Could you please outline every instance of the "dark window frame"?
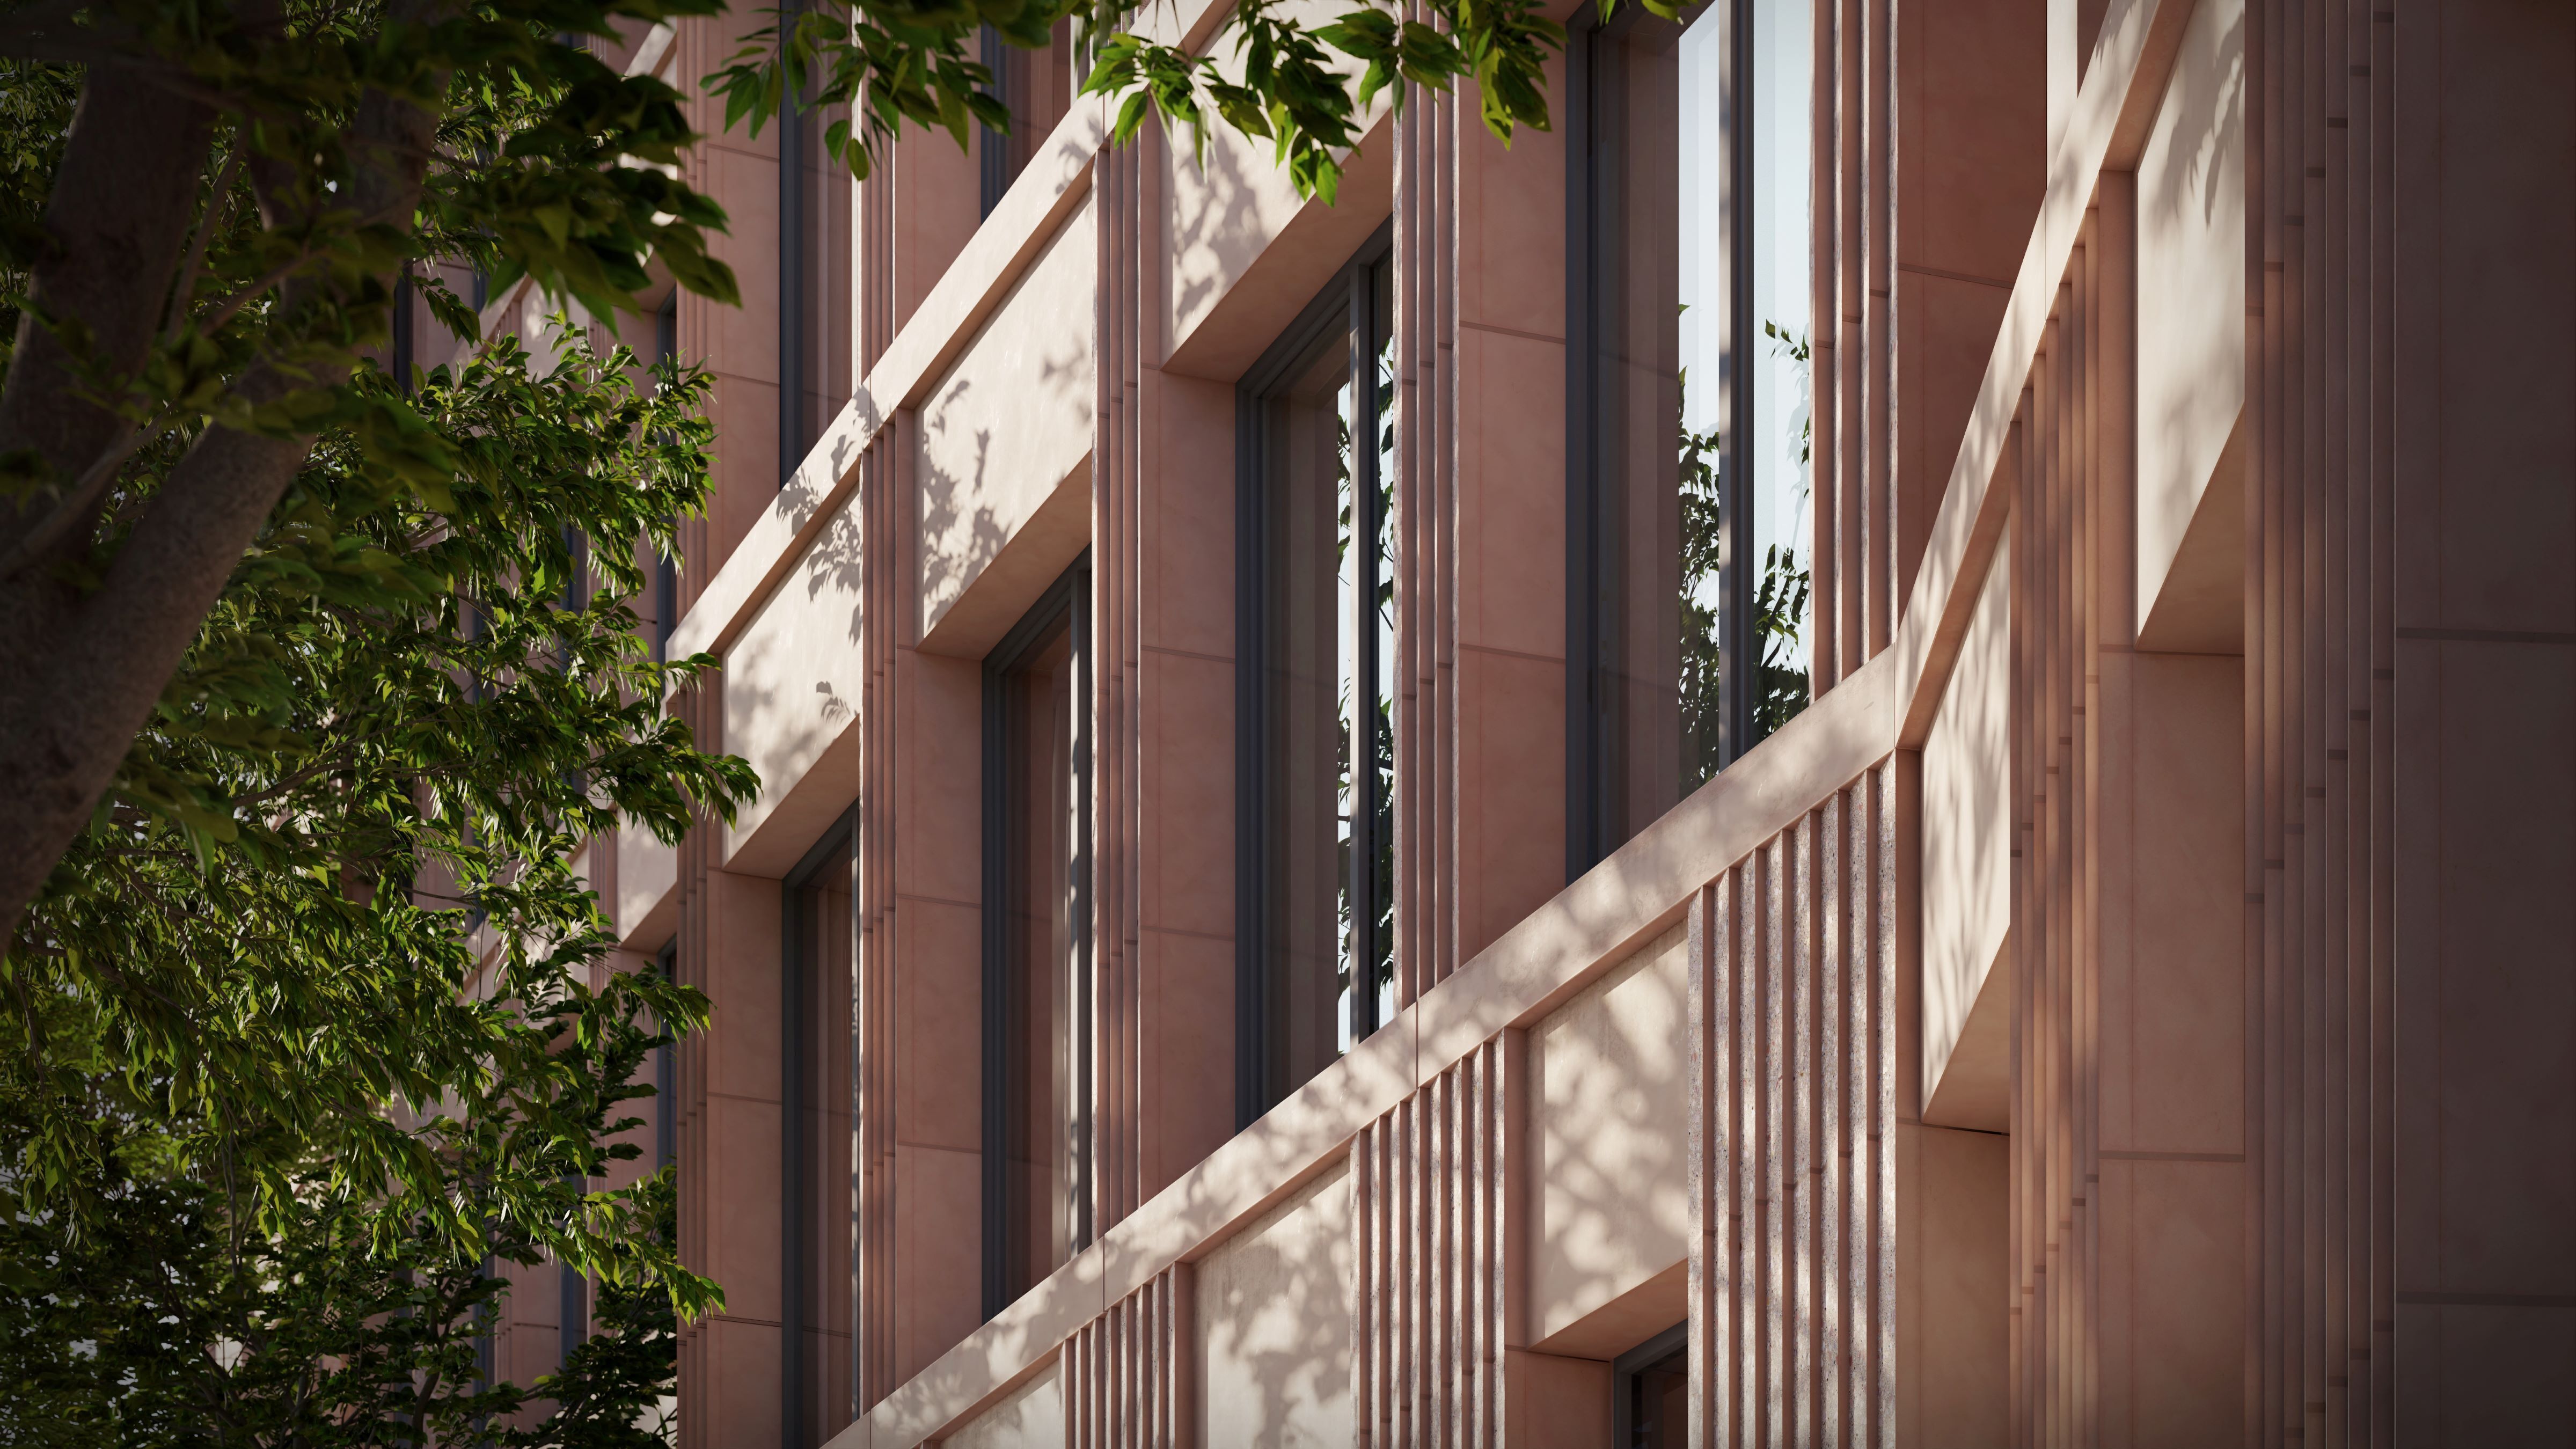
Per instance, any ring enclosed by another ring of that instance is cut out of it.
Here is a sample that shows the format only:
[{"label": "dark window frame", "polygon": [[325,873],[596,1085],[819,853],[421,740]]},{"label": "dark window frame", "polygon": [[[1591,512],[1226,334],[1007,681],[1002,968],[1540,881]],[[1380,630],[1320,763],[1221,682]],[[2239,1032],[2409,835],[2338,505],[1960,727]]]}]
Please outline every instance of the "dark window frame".
[{"label": "dark window frame", "polygon": [[[678,1152],[678,1041],[672,1038],[656,1049],[656,1102],[654,1172],[676,1163]],[[676,982],[679,942],[676,935],[657,952],[656,967],[664,981]]]},{"label": "dark window frame", "polygon": [[[991,217],[1016,175],[1013,139],[1008,132],[979,124],[979,219]],[[979,33],[979,58],[990,76],[985,92],[1010,107],[1021,93],[1021,71],[1027,62],[1015,47],[1006,42],[996,26],[986,22]],[[1010,119],[1014,129],[1024,123],[1015,110]]]},{"label": "dark window frame", "polygon": [[411,261],[406,257],[399,269],[393,298],[391,352],[394,378],[400,395],[410,398],[415,392],[414,371],[416,364],[416,292]]},{"label": "dark window frame", "polygon": [[[1604,180],[1592,161],[1596,128],[1594,50],[1602,36],[1648,20],[1633,9],[1604,27],[1596,18],[1570,29],[1567,40],[1566,194],[1566,687],[1567,880],[1578,878],[1614,850],[1605,819],[1606,713],[1599,700],[1604,667],[1602,597],[1613,576],[1601,530],[1603,511],[1597,468],[1603,398],[1595,358],[1609,277],[1593,255],[1603,218]],[[1718,465],[1723,530],[1718,637],[1721,677],[1720,770],[1734,763],[1756,742],[1753,683],[1758,663],[1751,631],[1756,585],[1752,483],[1742,434],[1753,415],[1753,211],[1748,190],[1753,172],[1751,69],[1742,59],[1752,30],[1753,0],[1725,0],[1705,8],[1696,23],[1723,26],[1718,48],[1729,178],[1717,247],[1731,311],[1718,368],[1728,422],[1721,431]]]},{"label": "dark window frame", "polygon": [[[653,662],[668,663],[668,644],[678,623],[679,579],[678,561],[673,554],[656,549],[654,591]],[[656,312],[654,365],[676,361],[679,349],[678,333],[679,288],[674,283]],[[677,522],[674,518],[675,546]]]},{"label": "dark window frame", "polygon": [[589,1281],[586,1275],[569,1264],[560,1264],[559,1335],[560,1363],[568,1365],[574,1353],[590,1336],[589,1312],[590,1308]]},{"label": "dark window frame", "polygon": [[1688,1322],[1687,1318],[1615,1358],[1612,1368],[1613,1445],[1618,1449],[1632,1449],[1636,1431],[1635,1414],[1636,1381],[1642,1372],[1668,1360],[1688,1347]]},{"label": "dark window frame", "polygon": [[[809,250],[813,241],[805,214],[805,171],[810,112],[803,106],[804,79],[800,75],[780,96],[776,143],[778,234],[779,255],[775,322],[778,350],[777,422],[778,434],[778,487],[783,490],[801,464],[808,446],[804,417],[807,310],[812,300],[805,295]],[[795,26],[805,7],[800,0],[790,0],[779,8],[780,27]]]},{"label": "dark window frame", "polygon": [[[855,803],[836,818],[781,883],[781,1097],[783,1128],[781,1167],[781,1442],[785,1449],[804,1449],[810,1437],[804,1422],[804,1357],[801,1343],[811,1287],[807,1279],[805,1206],[810,1164],[800,1130],[805,1107],[805,1051],[799,1009],[805,995],[807,964],[801,953],[805,922],[799,905],[803,888],[836,863],[854,873],[859,811]],[[858,904],[852,879],[850,930],[855,944]],[[856,1080],[848,1084],[855,1105]],[[854,1020],[852,1061],[856,1061]]]},{"label": "dark window frame", "polygon": [[[1247,1128],[1271,1107],[1267,885],[1271,870],[1267,764],[1272,758],[1267,670],[1268,548],[1264,523],[1265,402],[1288,384],[1297,364],[1337,329],[1352,338],[1349,363],[1355,410],[1352,437],[1375,437],[1379,422],[1372,353],[1366,341],[1378,331],[1372,273],[1392,255],[1392,220],[1380,226],[1241,379],[1236,392],[1237,443],[1236,568],[1237,579],[1236,1064],[1237,1129]],[[1381,524],[1377,450],[1353,445],[1353,541],[1363,543],[1355,594],[1366,609],[1387,564],[1377,548]],[[1354,765],[1353,859],[1375,859],[1377,819],[1374,772]],[[1377,992],[1354,987],[1352,1005],[1354,1046],[1385,1023],[1377,1019]],[[1355,628],[1353,678],[1375,680],[1379,670],[1374,626]],[[1374,921],[1373,872],[1356,872],[1352,919]],[[1374,718],[1374,711],[1354,707],[1354,718]]]},{"label": "dark window frame", "polygon": [[1010,982],[1012,959],[1011,888],[1011,678],[1060,623],[1070,630],[1076,731],[1072,752],[1077,840],[1069,868],[1074,954],[1072,1104],[1076,1143],[1073,1249],[1079,1251],[1092,1240],[1091,1071],[1093,1052],[1091,901],[1092,808],[1092,703],[1091,562],[1087,548],[1047,589],[984,659],[982,707],[982,1158],[981,1243],[983,1316],[987,1321],[1011,1303],[1006,1231],[1009,1187],[1008,1156],[1014,1076]]}]

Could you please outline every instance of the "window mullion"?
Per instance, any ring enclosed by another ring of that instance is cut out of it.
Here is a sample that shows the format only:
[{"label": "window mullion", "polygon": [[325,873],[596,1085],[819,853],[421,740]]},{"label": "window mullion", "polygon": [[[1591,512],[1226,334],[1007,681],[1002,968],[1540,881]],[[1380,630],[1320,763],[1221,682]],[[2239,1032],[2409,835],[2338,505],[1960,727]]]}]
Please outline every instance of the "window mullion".
[{"label": "window mullion", "polygon": [[1352,512],[1353,618],[1352,702],[1348,747],[1353,785],[1350,872],[1351,1035],[1355,1044],[1376,1029],[1375,933],[1381,885],[1376,873],[1380,804],[1375,766],[1379,665],[1375,610],[1384,571],[1378,466],[1374,339],[1369,270],[1357,263],[1349,270]]}]

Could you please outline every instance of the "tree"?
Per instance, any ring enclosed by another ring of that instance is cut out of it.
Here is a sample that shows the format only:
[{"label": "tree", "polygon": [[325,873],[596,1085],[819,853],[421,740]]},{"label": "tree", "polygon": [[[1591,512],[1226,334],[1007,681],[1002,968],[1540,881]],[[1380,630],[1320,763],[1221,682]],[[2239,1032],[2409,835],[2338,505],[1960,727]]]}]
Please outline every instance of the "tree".
[{"label": "tree", "polygon": [[[648,253],[694,290],[730,299],[734,283],[703,245],[720,212],[658,169],[690,138],[673,91],[649,78],[621,77],[558,33],[596,34],[711,8],[713,0],[534,0],[500,9],[439,0],[252,0],[195,7],[122,0],[36,0],[0,15],[0,45],[32,84],[79,92],[66,126],[20,131],[17,150],[51,154],[24,168],[1,227],[15,335],[0,388],[0,788],[13,819],[0,834],[0,940],[92,812],[219,593],[326,433],[352,438],[421,487],[435,488],[436,462],[405,450],[420,424],[398,391],[359,385],[365,359],[386,340],[398,273],[419,260],[463,256],[507,281],[526,273],[604,313],[645,283]],[[427,294],[451,327],[472,336],[471,314],[433,284]]]},{"label": "tree", "polygon": [[[674,1317],[720,1302],[718,1288],[677,1261],[668,1175],[611,1191],[590,1186],[637,1149],[619,1141],[647,1052],[705,1019],[701,995],[650,973],[604,973],[610,928],[574,860],[579,842],[628,822],[674,841],[701,814],[727,816],[757,785],[741,761],[701,753],[663,701],[711,662],[649,659],[624,600],[707,487],[705,376],[668,365],[646,380],[623,350],[599,357],[573,329],[549,365],[505,337],[459,368],[430,370],[407,403],[418,432],[370,448],[355,423],[327,431],[225,586],[91,823],[29,911],[0,972],[11,1006],[0,1071],[0,1439],[157,1444],[624,1444],[671,1375]],[[487,1265],[553,1259],[598,1278],[611,1333],[552,1382],[481,1383],[471,1340],[501,1286]],[[390,397],[394,380],[370,371],[351,387]]]}]

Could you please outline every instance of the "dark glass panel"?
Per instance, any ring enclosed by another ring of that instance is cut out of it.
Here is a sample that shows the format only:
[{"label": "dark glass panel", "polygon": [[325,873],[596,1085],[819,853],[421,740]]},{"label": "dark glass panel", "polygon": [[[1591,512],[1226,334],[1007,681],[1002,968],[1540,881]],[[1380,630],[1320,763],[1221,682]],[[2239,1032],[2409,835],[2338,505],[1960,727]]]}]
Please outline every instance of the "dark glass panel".
[{"label": "dark glass panel", "polygon": [[1077,1243],[1079,1179],[1075,1073],[1077,933],[1074,869],[1078,850],[1074,716],[1077,678],[1073,631],[1065,618],[1030,647],[1004,679],[1008,784],[1005,1041],[1005,1301],[1015,1299],[1069,1258]]},{"label": "dark glass panel", "polygon": [[850,894],[855,865],[846,834],[794,885],[790,1032],[792,1138],[789,1182],[794,1212],[789,1292],[794,1318],[790,1445],[815,1449],[848,1424],[855,1415],[853,1383],[854,1242],[857,1204],[852,1164],[854,1118],[852,1056],[855,915]]}]

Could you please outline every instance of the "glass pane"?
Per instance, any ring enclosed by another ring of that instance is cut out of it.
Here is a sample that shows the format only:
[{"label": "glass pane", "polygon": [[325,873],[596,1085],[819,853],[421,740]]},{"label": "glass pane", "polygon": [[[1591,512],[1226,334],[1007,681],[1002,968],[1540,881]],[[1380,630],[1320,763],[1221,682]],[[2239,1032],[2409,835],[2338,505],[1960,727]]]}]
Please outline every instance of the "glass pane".
[{"label": "glass pane", "polygon": [[1025,50],[1007,43],[993,25],[982,27],[979,56],[993,78],[992,91],[1008,110],[1012,119],[1007,136],[979,126],[976,132],[982,188],[982,215],[989,216],[1018,175],[1031,161],[1068,110],[1077,81],[1070,19],[1057,22],[1047,47]]},{"label": "glass pane", "polygon": [[[1382,261],[1351,270],[1327,297],[1335,322],[1285,368],[1255,403],[1258,447],[1250,529],[1264,560],[1254,653],[1261,673],[1257,755],[1247,764],[1262,791],[1253,826],[1262,887],[1253,911],[1261,981],[1258,1109],[1276,1103],[1393,1014],[1394,744],[1390,706],[1395,690],[1393,351],[1385,320],[1391,310],[1392,268]],[[1354,348],[1354,321],[1366,340]]]},{"label": "glass pane", "polygon": [[794,989],[797,1048],[795,1187],[799,1195],[800,1281],[792,1286],[798,1317],[800,1440],[819,1447],[854,1418],[852,1307],[856,1195],[852,1177],[853,1083],[851,1072],[854,913],[850,895],[851,861],[845,847],[797,887]]},{"label": "glass pane", "polygon": [[1695,123],[1713,103],[1713,75],[1682,75],[1687,63],[1712,60],[1675,25],[1642,15],[1593,37],[1590,160],[1595,232],[1593,471],[1596,562],[1593,581],[1594,708],[1599,712],[1598,826],[1604,854],[1655,819],[1716,769],[1718,531],[1715,426],[1719,369],[1703,347],[1722,327],[1723,294],[1699,274],[1714,257],[1718,237],[1683,235],[1711,220],[1717,203],[1698,194],[1719,139],[1692,137],[1680,124],[1685,104]]},{"label": "glass pane", "polygon": [[1344,1038],[1343,984],[1348,981],[1348,864],[1354,792],[1348,766],[1357,585],[1351,543],[1350,375],[1348,334],[1337,330],[1320,340],[1291,370],[1285,383],[1264,399],[1260,488],[1261,532],[1268,556],[1261,653],[1268,716],[1262,772],[1267,873],[1264,923],[1264,1102],[1276,1102],[1336,1057]]},{"label": "glass pane", "polygon": [[[1577,851],[1595,858],[1617,848],[1805,705],[1810,516],[1807,493],[1808,61],[1812,15],[1794,0],[1754,0],[1752,52],[1739,94],[1750,94],[1752,177],[1737,177],[1720,23],[1704,13],[1688,30],[1636,13],[1588,37],[1587,183],[1591,234],[1589,478],[1593,511],[1587,591],[1591,774]],[[1752,308],[1739,316],[1726,263],[1730,199],[1747,210]],[[1729,393],[1744,368],[1752,411],[1736,418]],[[1724,658],[1725,638],[1745,640],[1750,659]]]},{"label": "glass pane", "polygon": [[829,126],[848,118],[847,105],[832,105],[798,112],[799,214],[804,231],[797,250],[797,294],[803,306],[798,328],[800,390],[793,402],[796,456],[784,461],[783,472],[791,472],[824,433],[852,392],[851,284],[852,202],[848,164],[830,157],[824,140]]},{"label": "glass pane", "polygon": [[1810,179],[1813,16],[1806,0],[1753,0],[1753,315],[1747,327],[1753,377],[1753,415],[1745,453],[1753,492],[1754,625],[1759,663],[1754,688],[1754,738],[1766,736],[1804,708],[1809,699],[1811,510],[1810,505]]},{"label": "glass pane", "polygon": [[1075,1087],[1076,937],[1073,864],[1079,848],[1074,744],[1076,675],[1073,633],[1067,620],[1033,645],[1008,677],[1005,724],[1010,786],[1008,805],[1006,1068],[1004,1253],[1007,1297],[1015,1299],[1071,1257],[1078,1231],[1079,1150]]},{"label": "glass pane", "polygon": [[1630,1441],[1623,1449],[1682,1449],[1687,1443],[1687,1352],[1683,1350],[1635,1372],[1628,1381]]},{"label": "glass pane", "polygon": [[1396,788],[1392,702],[1397,697],[1394,582],[1396,559],[1395,361],[1391,329],[1393,264],[1391,260],[1377,264],[1370,272],[1374,402],[1371,418],[1376,435],[1373,474],[1376,499],[1377,585],[1368,609],[1374,620],[1376,700],[1368,715],[1374,737],[1368,752],[1373,762],[1375,815],[1371,934],[1369,944],[1359,953],[1371,961],[1374,1001],[1364,1023],[1370,1027],[1390,1021],[1395,1011],[1394,958],[1394,828]]}]

